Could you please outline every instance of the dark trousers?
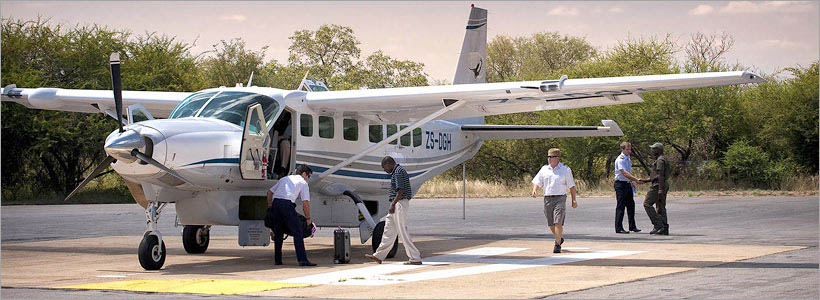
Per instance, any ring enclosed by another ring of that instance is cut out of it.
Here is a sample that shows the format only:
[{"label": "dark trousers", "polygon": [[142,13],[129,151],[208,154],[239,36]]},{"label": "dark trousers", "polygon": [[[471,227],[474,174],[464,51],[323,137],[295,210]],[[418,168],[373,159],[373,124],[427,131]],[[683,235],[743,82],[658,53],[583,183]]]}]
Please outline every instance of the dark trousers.
[{"label": "dark trousers", "polygon": [[668,227],[668,222],[666,208],[666,196],[669,188],[664,189],[662,194],[660,196],[658,186],[651,186],[644,201],[643,205],[655,229],[660,229]]},{"label": "dark trousers", "polygon": [[635,222],[635,204],[633,196],[632,187],[630,183],[625,181],[615,181],[614,186],[617,201],[615,219],[615,231],[624,231],[623,226],[624,210],[626,210],[629,224],[629,229],[632,230],[638,229]]},{"label": "dark trousers", "polygon": [[282,263],[282,246],[284,234],[287,233],[292,236],[298,262],[307,262],[306,253],[303,240],[303,231],[299,223],[294,203],[288,200],[278,199],[274,199],[273,204],[275,215],[276,224],[274,234],[275,262]]}]

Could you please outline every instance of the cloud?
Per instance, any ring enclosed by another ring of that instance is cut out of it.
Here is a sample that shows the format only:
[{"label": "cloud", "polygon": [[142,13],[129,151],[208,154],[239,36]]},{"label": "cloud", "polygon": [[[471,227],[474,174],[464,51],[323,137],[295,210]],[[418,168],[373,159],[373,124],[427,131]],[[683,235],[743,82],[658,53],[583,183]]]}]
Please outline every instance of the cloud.
[{"label": "cloud", "polygon": [[232,15],[223,15],[219,17],[219,20],[225,21],[242,22],[246,20],[248,18],[244,15],[240,14],[236,14]]},{"label": "cloud", "polygon": [[579,15],[579,12],[577,8],[567,8],[563,6],[559,6],[552,9],[548,12],[548,15],[555,16],[575,16]]},{"label": "cloud", "polygon": [[614,7],[607,10],[611,13],[616,13],[614,14],[621,13],[623,12],[623,9],[619,7]]},{"label": "cloud", "polygon": [[715,13],[723,15],[750,14],[775,13],[789,13],[812,12],[816,11],[815,2],[799,1],[775,1],[761,2],[739,1],[732,1],[724,6],[717,8],[711,5],[702,4],[689,11],[689,15],[707,15]]},{"label": "cloud", "polygon": [[762,48],[768,48],[789,49],[793,49],[804,48],[805,45],[795,42],[787,40],[773,39],[768,39],[766,40],[760,40],[755,42],[755,46]]},{"label": "cloud", "polygon": [[691,15],[707,15],[712,13],[716,9],[710,5],[704,5],[702,4],[689,11],[690,16]]}]

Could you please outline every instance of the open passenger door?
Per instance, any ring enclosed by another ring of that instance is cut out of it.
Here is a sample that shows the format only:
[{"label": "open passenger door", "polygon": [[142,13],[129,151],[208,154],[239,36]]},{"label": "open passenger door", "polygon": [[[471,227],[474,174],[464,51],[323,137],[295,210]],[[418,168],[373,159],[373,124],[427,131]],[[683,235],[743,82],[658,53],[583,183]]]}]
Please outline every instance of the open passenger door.
[{"label": "open passenger door", "polygon": [[254,103],[248,107],[243,132],[243,137],[241,146],[240,163],[240,172],[243,180],[264,180],[267,176],[267,167],[268,161],[267,152],[267,138],[268,134],[261,103]]}]

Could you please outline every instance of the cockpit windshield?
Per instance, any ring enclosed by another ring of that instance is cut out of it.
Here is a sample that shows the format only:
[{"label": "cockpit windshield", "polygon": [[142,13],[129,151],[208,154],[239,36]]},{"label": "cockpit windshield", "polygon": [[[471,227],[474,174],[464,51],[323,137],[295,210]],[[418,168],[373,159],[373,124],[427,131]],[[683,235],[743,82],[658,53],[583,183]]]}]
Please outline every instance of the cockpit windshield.
[{"label": "cockpit windshield", "polygon": [[193,117],[214,118],[226,121],[240,126],[244,126],[245,115],[249,106],[254,103],[261,103],[266,123],[270,124],[278,111],[279,105],[277,101],[270,97],[258,94],[248,92],[226,91],[212,91],[210,92],[195,93],[184,100],[170,115],[169,119],[189,117]]}]

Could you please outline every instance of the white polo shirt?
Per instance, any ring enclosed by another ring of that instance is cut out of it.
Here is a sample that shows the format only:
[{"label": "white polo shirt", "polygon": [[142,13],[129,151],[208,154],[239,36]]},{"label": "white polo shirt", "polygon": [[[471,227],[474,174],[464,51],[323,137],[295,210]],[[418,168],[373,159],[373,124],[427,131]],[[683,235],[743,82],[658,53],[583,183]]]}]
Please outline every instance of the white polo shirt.
[{"label": "white polo shirt", "polygon": [[310,201],[310,194],[308,184],[301,175],[292,175],[281,178],[270,190],[273,194],[273,199],[286,199],[295,203],[298,196],[304,201]]},{"label": "white polo shirt", "polygon": [[554,170],[549,164],[544,165],[533,179],[532,183],[537,185],[543,188],[545,196],[564,195],[568,193],[569,188],[574,187],[575,185],[571,169],[562,163],[559,163]]},{"label": "white polo shirt", "polygon": [[630,156],[621,153],[618,157],[615,162],[615,168],[614,175],[615,173],[614,181],[620,181],[629,182],[629,179],[622,174],[618,171],[622,169],[631,174],[631,160]]}]

